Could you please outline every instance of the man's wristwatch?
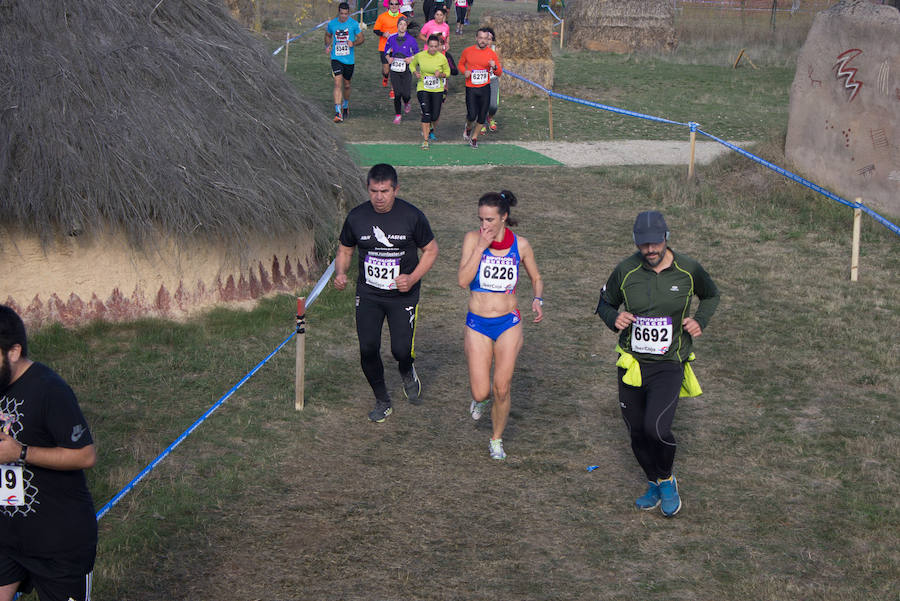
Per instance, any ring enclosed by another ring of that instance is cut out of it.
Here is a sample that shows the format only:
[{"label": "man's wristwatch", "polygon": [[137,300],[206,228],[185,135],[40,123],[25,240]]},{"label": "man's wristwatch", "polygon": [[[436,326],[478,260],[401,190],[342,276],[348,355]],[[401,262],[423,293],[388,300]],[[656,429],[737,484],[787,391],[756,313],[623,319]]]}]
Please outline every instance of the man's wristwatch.
[{"label": "man's wristwatch", "polygon": [[19,458],[20,461],[24,463],[26,460],[26,456],[28,448],[28,446],[24,444],[21,445],[21,450]]},{"label": "man's wristwatch", "polygon": [[540,297],[533,297],[533,301],[538,301],[540,306],[543,306],[543,299]]}]

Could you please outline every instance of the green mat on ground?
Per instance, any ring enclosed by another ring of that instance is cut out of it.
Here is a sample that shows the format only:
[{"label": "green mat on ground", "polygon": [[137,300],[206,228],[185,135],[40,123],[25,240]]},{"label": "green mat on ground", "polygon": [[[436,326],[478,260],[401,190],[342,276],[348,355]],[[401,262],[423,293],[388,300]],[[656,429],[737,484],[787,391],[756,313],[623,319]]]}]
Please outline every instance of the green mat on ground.
[{"label": "green mat on ground", "polygon": [[518,165],[558,165],[562,163],[538,153],[510,144],[484,142],[476,149],[471,148],[461,140],[450,142],[433,142],[428,150],[421,149],[419,144],[348,144],[349,151],[360,166],[369,166],[379,163],[389,163],[395,166],[417,166]]}]

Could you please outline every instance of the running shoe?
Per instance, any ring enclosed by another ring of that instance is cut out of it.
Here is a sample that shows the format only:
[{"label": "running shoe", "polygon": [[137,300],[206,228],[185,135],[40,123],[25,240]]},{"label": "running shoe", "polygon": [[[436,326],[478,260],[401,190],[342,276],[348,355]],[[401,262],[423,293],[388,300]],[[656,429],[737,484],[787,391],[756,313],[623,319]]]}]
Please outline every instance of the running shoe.
[{"label": "running shoe", "polygon": [[470,139],[471,134],[471,130],[467,127],[464,127],[463,139],[468,142]]},{"label": "running shoe", "polygon": [[467,17],[464,21],[464,25],[469,25],[470,23],[468,18]]},{"label": "running shoe", "polygon": [[404,103],[404,107],[403,110],[405,114],[408,114],[410,111],[411,107],[409,102],[405,102],[407,103]]},{"label": "running shoe", "polygon": [[491,439],[489,445],[490,453],[490,457],[495,460],[504,460],[507,456],[503,448],[502,439]]},{"label": "running shoe", "polygon": [[472,399],[469,410],[471,416],[473,420],[479,420],[482,416],[486,410],[489,403],[489,400],[478,402]]},{"label": "running shoe", "polygon": [[421,149],[424,150],[428,150],[429,148],[429,144],[428,140],[424,140],[421,145]]},{"label": "running shoe", "polygon": [[388,87],[388,79],[387,77],[383,77],[382,82],[382,87]]},{"label": "running shoe", "polygon": [[673,516],[680,510],[682,505],[678,491],[677,481],[673,475],[664,480],[658,480],[660,500],[660,507],[663,514],[667,517]]},{"label": "running shoe", "polygon": [[394,117],[393,122],[393,124],[400,124],[402,119],[400,114],[398,114]]},{"label": "running shoe", "polygon": [[433,129],[429,132],[429,140],[433,141],[437,141],[438,139]]},{"label": "running shoe", "polygon": [[341,113],[336,113],[333,119],[333,120],[335,123],[339,123],[343,121],[344,119]]},{"label": "running shoe", "polygon": [[469,144],[471,148],[476,149],[478,148],[478,142],[477,138],[472,137],[469,141]]},{"label": "running shoe", "polygon": [[655,482],[648,482],[648,487],[646,492],[640,497],[635,500],[636,507],[642,510],[651,510],[660,505],[660,498],[659,485]]},{"label": "running shoe", "polygon": [[342,116],[344,119],[348,118],[349,114],[349,107],[343,107],[342,110]]},{"label": "running shoe", "polygon": [[390,90],[389,95],[389,99],[393,99],[392,100],[395,98],[395,94],[394,90]]},{"label": "running shoe", "polygon": [[368,415],[369,420],[373,422],[380,423],[384,422],[388,416],[392,414],[392,409],[390,401],[385,401],[377,400],[374,408]]},{"label": "running shoe", "polygon": [[494,119],[490,119],[489,122],[489,128],[491,132],[493,132],[497,131],[498,127],[497,123]]},{"label": "running shoe", "polygon": [[422,385],[414,366],[413,366],[409,374],[402,375],[404,393],[409,402],[414,405],[421,405],[423,401],[422,396]]},{"label": "running shoe", "polygon": [[480,135],[483,135],[488,133],[488,131],[486,126],[482,126],[480,131]]}]

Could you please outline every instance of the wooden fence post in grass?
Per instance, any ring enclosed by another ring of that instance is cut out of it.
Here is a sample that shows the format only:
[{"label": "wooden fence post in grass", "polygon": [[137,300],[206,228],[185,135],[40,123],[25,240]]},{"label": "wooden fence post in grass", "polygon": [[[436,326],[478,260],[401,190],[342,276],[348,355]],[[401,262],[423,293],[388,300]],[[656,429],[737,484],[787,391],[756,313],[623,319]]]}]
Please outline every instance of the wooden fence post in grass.
[{"label": "wooden fence post in grass", "polygon": [[297,302],[296,331],[295,399],[295,410],[304,410],[305,361],[305,297],[298,297]]},{"label": "wooden fence post in grass", "polygon": [[[855,207],[854,212],[852,241],[850,279],[852,283],[858,281],[859,254],[861,219],[861,209]],[[862,204],[862,198],[855,198],[857,204]]]},{"label": "wooden fence post in grass", "polygon": [[560,49],[563,49],[564,43],[565,20],[566,19],[561,19],[560,24]]},{"label": "wooden fence post in grass", "polygon": [[548,105],[549,127],[549,137],[550,141],[554,141],[553,124],[553,117],[552,100],[552,96],[548,96]]},{"label": "wooden fence post in grass", "polygon": [[290,38],[290,32],[286,32],[286,39],[284,47],[284,72],[286,73],[288,65],[288,58]]},{"label": "wooden fence post in grass", "polygon": [[692,180],[694,176],[695,153],[696,143],[696,132],[698,124],[694,122],[689,122],[690,130],[690,154],[688,175],[688,179]]}]

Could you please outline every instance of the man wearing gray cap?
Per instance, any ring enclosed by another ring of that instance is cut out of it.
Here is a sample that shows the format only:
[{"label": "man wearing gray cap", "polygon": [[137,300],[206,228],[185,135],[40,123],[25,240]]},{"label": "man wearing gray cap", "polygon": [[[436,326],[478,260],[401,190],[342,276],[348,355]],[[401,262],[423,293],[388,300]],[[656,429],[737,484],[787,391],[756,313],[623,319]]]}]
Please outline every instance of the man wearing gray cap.
[{"label": "man wearing gray cap", "polygon": [[[718,289],[703,267],[693,259],[668,248],[669,230],[662,214],[656,211],[646,211],[638,215],[633,228],[633,238],[638,250],[615,268],[602,290],[596,312],[611,330],[619,333],[617,363],[619,400],[622,414],[630,433],[632,449],[648,480],[647,492],[634,502],[639,509],[649,510],[659,506],[666,517],[674,516],[682,507],[673,468],[676,446],[671,429],[679,396],[696,396],[702,393],[689,363],[695,358],[692,350],[693,340],[703,333],[720,300]],[[697,309],[690,317],[692,300],[695,295],[700,299]]]}]

